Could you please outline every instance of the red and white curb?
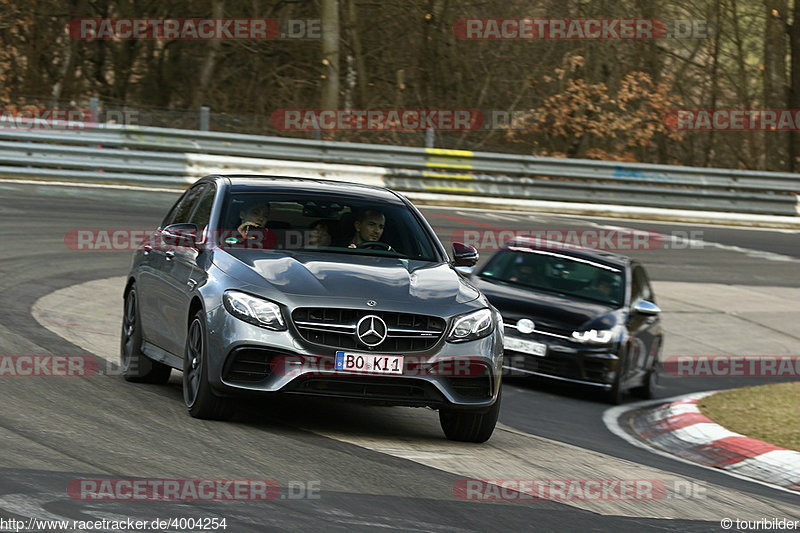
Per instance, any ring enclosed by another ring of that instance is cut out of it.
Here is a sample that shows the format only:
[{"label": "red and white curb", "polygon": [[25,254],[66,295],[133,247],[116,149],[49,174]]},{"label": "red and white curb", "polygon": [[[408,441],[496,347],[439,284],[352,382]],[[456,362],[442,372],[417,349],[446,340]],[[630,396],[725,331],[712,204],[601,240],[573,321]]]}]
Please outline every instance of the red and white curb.
[{"label": "red and white curb", "polygon": [[715,392],[705,392],[685,396],[652,409],[639,410],[628,416],[628,425],[638,437],[651,445],[692,462],[727,471],[736,475],[761,481],[795,491],[800,491],[800,452],[789,450],[727,430],[702,414],[697,406],[697,401]]}]

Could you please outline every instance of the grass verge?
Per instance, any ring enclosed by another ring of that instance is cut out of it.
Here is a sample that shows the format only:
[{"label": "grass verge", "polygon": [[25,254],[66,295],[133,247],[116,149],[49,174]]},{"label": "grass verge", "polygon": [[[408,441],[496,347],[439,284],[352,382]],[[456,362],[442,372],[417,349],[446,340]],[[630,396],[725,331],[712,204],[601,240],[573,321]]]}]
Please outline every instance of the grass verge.
[{"label": "grass verge", "polygon": [[800,451],[800,382],[790,382],[737,389],[721,392],[701,400],[697,404],[702,413],[720,425],[732,431],[788,449]]}]

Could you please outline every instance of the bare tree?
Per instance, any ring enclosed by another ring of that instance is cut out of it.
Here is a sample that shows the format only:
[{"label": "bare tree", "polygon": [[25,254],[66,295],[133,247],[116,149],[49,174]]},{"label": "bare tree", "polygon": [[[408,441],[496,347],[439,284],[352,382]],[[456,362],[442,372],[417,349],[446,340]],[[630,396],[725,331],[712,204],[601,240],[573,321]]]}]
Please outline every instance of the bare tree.
[{"label": "bare tree", "polygon": [[[763,85],[764,103],[765,109],[781,109],[786,107],[787,101],[786,56],[787,56],[785,22],[788,8],[785,0],[764,0],[764,5],[766,12],[766,22],[764,36]],[[767,132],[765,151],[765,165],[768,170],[786,170],[790,167],[789,162],[789,144],[791,136],[788,132]]]},{"label": "bare tree", "polygon": [[333,109],[338,108],[339,98],[339,79],[340,75],[339,62],[340,23],[339,18],[338,0],[321,0],[322,48],[322,63],[324,67],[324,78],[322,89],[321,107],[325,109]]}]

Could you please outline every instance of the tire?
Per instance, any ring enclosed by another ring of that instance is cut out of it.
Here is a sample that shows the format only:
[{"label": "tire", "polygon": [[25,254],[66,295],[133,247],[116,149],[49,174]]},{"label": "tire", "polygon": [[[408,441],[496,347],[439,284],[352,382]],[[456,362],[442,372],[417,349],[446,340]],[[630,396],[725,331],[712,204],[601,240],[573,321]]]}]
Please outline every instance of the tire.
[{"label": "tire", "polygon": [[152,360],[141,351],[142,339],[140,316],[136,288],[133,284],[126,295],[124,303],[123,316],[120,345],[121,368],[124,379],[131,382],[163,384],[168,382],[171,372],[171,367],[162,363]]},{"label": "tire", "polygon": [[631,393],[642,399],[654,399],[658,381],[659,348],[659,345],[656,345],[654,359],[651,367],[648,371],[645,377],[645,381],[643,385],[637,388],[631,389]]},{"label": "tire", "polygon": [[206,332],[204,316],[202,311],[198,311],[193,317],[188,330],[184,357],[183,378],[183,390],[184,402],[190,415],[195,418],[213,420],[228,420],[234,415],[234,405],[231,399],[218,396],[214,393],[208,380],[208,370]]},{"label": "tire", "polygon": [[626,361],[628,357],[628,348],[626,347],[621,359],[619,361],[616,374],[610,390],[605,391],[603,397],[606,402],[612,405],[619,405],[623,403],[624,399],[624,391],[622,387],[622,371],[625,367]]},{"label": "tire", "polygon": [[440,424],[447,439],[456,441],[482,443],[490,438],[495,428],[498,418],[501,404],[502,388],[495,402],[488,410],[476,411],[468,411],[440,409],[439,414]]}]

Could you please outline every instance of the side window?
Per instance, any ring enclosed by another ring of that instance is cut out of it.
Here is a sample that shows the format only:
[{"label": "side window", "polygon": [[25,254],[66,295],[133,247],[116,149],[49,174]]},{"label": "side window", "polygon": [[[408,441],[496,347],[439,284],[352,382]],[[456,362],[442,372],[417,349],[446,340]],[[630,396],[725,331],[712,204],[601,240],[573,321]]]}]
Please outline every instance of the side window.
[{"label": "side window", "polygon": [[185,223],[189,222],[190,215],[197,200],[207,188],[208,186],[204,184],[199,186],[189,189],[179,201],[164,221],[162,227],[172,224]]},{"label": "side window", "polygon": [[205,187],[198,200],[194,211],[188,221],[188,222],[196,225],[199,232],[202,232],[207,225],[208,225],[215,195],[215,188],[211,186],[209,187]]}]

